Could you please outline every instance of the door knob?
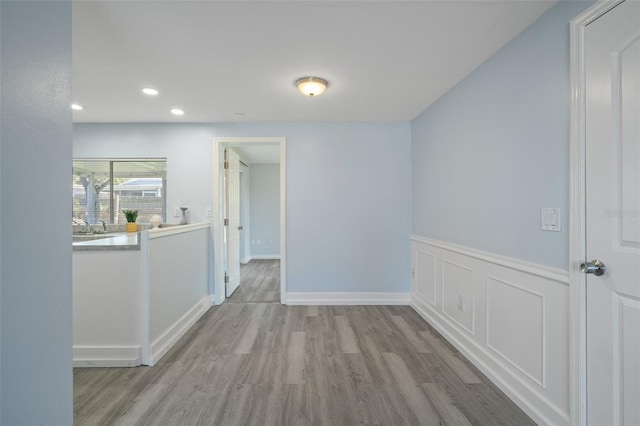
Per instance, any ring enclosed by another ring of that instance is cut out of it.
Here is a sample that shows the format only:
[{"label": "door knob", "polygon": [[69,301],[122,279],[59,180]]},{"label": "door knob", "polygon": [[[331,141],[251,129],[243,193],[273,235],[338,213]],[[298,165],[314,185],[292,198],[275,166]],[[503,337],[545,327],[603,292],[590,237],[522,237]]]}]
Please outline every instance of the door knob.
[{"label": "door knob", "polygon": [[602,276],[606,271],[606,267],[602,261],[596,259],[591,262],[586,262],[581,264],[580,267],[581,271],[585,273],[593,274],[597,276]]}]

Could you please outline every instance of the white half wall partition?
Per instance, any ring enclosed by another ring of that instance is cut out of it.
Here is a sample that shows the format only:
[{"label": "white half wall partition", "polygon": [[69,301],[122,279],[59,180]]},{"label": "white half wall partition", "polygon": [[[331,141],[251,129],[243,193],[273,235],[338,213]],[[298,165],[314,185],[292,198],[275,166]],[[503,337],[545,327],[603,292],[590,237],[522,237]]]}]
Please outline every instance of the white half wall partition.
[{"label": "white half wall partition", "polygon": [[[212,305],[209,289],[209,268],[211,252],[210,223],[200,223],[147,230],[134,235],[74,244],[73,261],[73,360],[75,367],[128,367],[140,365],[154,365],[196,322]],[[127,239],[126,245],[119,245],[112,240]]]},{"label": "white half wall partition", "polygon": [[148,242],[141,247],[143,255],[147,255],[149,318],[149,346],[148,362],[151,366],[166,353],[171,347],[211,306],[211,302],[208,290],[209,274],[208,267],[210,254],[209,249],[210,227],[208,223],[201,224],[185,225],[190,228],[174,227],[149,230]]}]

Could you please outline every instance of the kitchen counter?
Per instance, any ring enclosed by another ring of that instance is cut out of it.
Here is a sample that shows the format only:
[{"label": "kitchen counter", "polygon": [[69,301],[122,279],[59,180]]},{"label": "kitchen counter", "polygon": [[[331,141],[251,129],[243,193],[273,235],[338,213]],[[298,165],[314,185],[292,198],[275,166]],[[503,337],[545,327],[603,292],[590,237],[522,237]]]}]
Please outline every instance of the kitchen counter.
[{"label": "kitchen counter", "polygon": [[100,238],[91,240],[73,242],[73,251],[103,251],[126,250],[140,250],[140,232],[134,233],[124,233],[104,238]]}]

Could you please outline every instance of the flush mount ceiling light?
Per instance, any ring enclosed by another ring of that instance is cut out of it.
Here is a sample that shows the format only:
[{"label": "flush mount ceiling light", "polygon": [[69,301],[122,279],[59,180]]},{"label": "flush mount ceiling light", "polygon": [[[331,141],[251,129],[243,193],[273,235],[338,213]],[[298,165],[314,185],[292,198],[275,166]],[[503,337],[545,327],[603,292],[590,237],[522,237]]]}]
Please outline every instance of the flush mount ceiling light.
[{"label": "flush mount ceiling light", "polygon": [[328,85],[327,80],[321,78],[315,77],[304,77],[296,80],[296,85],[301,93],[305,95],[310,97],[314,97],[319,95],[323,93],[326,89]]},{"label": "flush mount ceiling light", "polygon": [[71,108],[74,110],[78,111],[83,110],[83,106],[82,106],[78,104],[73,104],[72,103]]},{"label": "flush mount ceiling light", "polygon": [[184,115],[184,111],[180,109],[174,108],[176,109],[172,109],[171,112],[174,115],[180,116]]},{"label": "flush mount ceiling light", "polygon": [[151,88],[143,88],[142,91],[144,94],[152,96],[158,95],[159,92],[155,89]]}]

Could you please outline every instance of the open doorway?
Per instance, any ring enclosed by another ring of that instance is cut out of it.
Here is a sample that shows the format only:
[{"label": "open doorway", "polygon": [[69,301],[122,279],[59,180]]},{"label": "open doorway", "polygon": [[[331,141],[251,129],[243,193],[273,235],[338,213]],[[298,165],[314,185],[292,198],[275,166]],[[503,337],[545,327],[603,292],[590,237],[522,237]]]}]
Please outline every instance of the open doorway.
[{"label": "open doorway", "polygon": [[246,303],[286,303],[285,198],[285,138],[215,138],[214,143],[214,239],[215,261],[215,303],[229,302]]}]

